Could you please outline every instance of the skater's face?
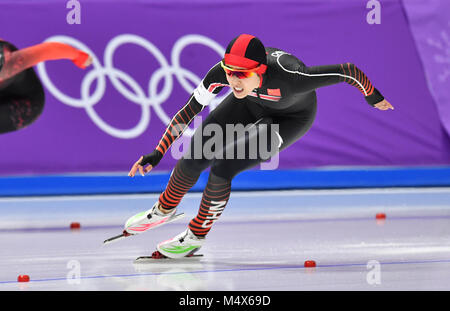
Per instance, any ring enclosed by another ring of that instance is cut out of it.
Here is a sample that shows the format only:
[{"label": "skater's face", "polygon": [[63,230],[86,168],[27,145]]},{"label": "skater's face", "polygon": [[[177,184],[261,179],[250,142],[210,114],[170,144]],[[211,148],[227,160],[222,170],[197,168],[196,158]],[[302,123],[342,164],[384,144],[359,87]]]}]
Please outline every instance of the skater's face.
[{"label": "skater's face", "polygon": [[254,89],[259,87],[260,82],[260,78],[258,74],[254,73],[242,75],[238,74],[238,70],[245,70],[245,68],[232,66],[226,66],[237,70],[236,74],[230,71],[226,71],[226,77],[231,89],[233,93],[236,98],[241,99],[245,97],[251,93]]}]

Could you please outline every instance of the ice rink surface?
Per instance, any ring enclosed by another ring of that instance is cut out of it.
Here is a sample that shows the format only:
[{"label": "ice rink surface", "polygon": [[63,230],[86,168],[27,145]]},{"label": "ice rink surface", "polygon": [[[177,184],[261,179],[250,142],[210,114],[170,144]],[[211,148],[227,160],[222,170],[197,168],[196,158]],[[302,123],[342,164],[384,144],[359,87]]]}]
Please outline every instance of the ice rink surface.
[{"label": "ice rink surface", "polygon": [[[141,195],[12,198],[0,198],[0,243],[0,291],[62,291],[130,291],[156,291],[179,290],[214,291],[293,291],[340,290],[349,291],[408,290],[450,290],[450,188],[399,188],[392,189],[241,192],[233,192],[227,208],[208,236],[205,246],[198,252],[205,255],[199,259],[177,260],[162,260],[140,264],[134,263],[135,257],[152,254],[157,243],[170,238],[184,230],[188,222],[197,212],[201,193],[188,194],[179,206],[179,212],[186,212],[187,218],[103,247],[102,240],[121,233],[125,220],[136,213],[150,208],[157,198],[157,194]],[[32,279],[27,283],[17,283],[17,276],[27,274]],[[317,268],[304,268],[305,260],[315,260]],[[81,230],[69,230],[70,222],[80,222]],[[386,221],[376,221],[376,213],[386,213]]]}]

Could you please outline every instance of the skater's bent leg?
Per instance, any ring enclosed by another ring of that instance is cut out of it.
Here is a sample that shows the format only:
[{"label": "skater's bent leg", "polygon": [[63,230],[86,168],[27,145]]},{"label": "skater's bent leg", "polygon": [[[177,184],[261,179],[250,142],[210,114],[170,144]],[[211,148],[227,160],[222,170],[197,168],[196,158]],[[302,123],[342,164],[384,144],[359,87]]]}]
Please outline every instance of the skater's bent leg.
[{"label": "skater's bent leg", "polygon": [[190,160],[180,159],[177,163],[171,175],[167,186],[164,192],[160,195],[159,200],[160,210],[163,212],[168,213],[178,206],[180,202],[186,193],[194,186],[198,179],[203,169],[200,165]]},{"label": "skater's bent leg", "polygon": [[[230,196],[231,182],[234,177],[241,172],[253,167],[268,159],[268,155],[273,156],[293,143],[307,132],[311,126],[315,113],[314,108],[308,115],[297,118],[278,118],[275,122],[279,127],[270,127],[271,120],[261,120],[261,123],[267,125],[258,127],[253,137],[258,137],[258,142],[266,145],[264,156],[259,153],[259,148],[257,158],[248,157],[244,159],[234,158],[217,159],[213,162],[209,179],[203,194],[201,205],[197,216],[190,221],[189,228],[197,237],[205,237],[210,230],[214,222],[218,220],[228,202]],[[248,137],[244,139],[236,139],[234,147],[236,151],[241,143],[245,144],[246,155],[249,156],[251,150],[252,134],[251,132]],[[265,141],[259,139],[261,137],[266,137]]]},{"label": "skater's bent leg", "polygon": [[189,228],[196,237],[203,238],[207,235],[215,221],[219,218],[228,202],[230,196],[231,186],[231,180],[220,177],[216,175],[211,170],[207,184],[204,190],[199,211],[196,217],[191,220],[189,224]]},{"label": "skater's bent leg", "polygon": [[204,190],[199,211],[196,217],[192,219],[189,224],[189,228],[196,237],[205,238],[211,229],[212,225],[217,221],[224,210],[229,200],[231,191],[231,183],[233,178],[240,172],[246,169],[261,163],[262,159],[258,159],[248,160],[249,159],[237,160],[221,159],[213,162],[207,184]]},{"label": "skater's bent leg", "polygon": [[212,123],[216,122],[212,115],[209,115],[207,119],[197,129],[192,138],[188,149],[181,160],[179,160],[171,175],[169,182],[164,192],[160,196],[159,200],[160,210],[167,213],[176,208],[184,196],[196,183],[202,171],[211,165],[213,159],[208,159],[203,153],[203,143],[211,138],[204,135],[204,127]]},{"label": "skater's bent leg", "polygon": [[[224,149],[222,150],[223,156],[221,159],[215,159],[212,164],[208,181],[203,193],[201,204],[197,216],[189,223],[189,228],[198,238],[204,238],[209,232],[214,222],[218,220],[229,200],[231,189],[231,182],[235,175],[244,170],[254,166],[265,160],[265,158],[259,155],[253,159],[247,157],[243,159],[238,159],[236,151],[241,149],[246,150],[246,154],[249,155],[250,147],[252,140],[257,139],[263,131],[266,133],[271,122],[271,118],[265,118],[258,121],[259,125],[265,124],[266,126],[258,126],[255,131],[249,132],[249,135],[240,135],[234,141],[234,143],[226,143]],[[226,158],[227,155],[233,154],[233,158]],[[265,135],[270,141],[270,136]]]}]

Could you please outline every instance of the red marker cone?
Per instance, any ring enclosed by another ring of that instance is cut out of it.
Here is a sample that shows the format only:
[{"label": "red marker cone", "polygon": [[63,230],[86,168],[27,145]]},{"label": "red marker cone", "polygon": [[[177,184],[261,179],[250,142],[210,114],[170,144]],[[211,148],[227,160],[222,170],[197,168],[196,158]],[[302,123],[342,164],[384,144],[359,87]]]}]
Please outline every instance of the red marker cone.
[{"label": "red marker cone", "polygon": [[79,222],[72,222],[70,225],[70,229],[74,230],[82,228],[81,227],[81,226]]},{"label": "red marker cone", "polygon": [[313,260],[308,260],[304,262],[304,267],[309,268],[317,267],[316,266],[316,262]]},{"label": "red marker cone", "polygon": [[380,213],[376,214],[376,219],[381,220],[387,219],[386,218],[386,214],[384,213]]},{"label": "red marker cone", "polygon": [[29,282],[30,280],[30,279],[29,275],[19,275],[18,278],[18,282]]}]

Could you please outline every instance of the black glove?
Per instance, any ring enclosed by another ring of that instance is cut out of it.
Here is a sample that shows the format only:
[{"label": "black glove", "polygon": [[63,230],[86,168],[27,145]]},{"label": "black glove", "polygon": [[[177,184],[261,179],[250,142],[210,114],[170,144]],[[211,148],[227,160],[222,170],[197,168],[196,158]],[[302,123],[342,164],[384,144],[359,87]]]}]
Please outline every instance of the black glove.
[{"label": "black glove", "polygon": [[153,167],[154,167],[159,163],[163,156],[163,154],[157,150],[155,150],[151,153],[143,156],[143,158],[140,163],[141,166],[145,166],[145,165],[149,164]]},{"label": "black glove", "polygon": [[378,103],[384,100],[384,98],[379,91],[375,88],[373,94],[369,96],[366,96],[365,98],[368,104],[372,106],[373,107]]}]

